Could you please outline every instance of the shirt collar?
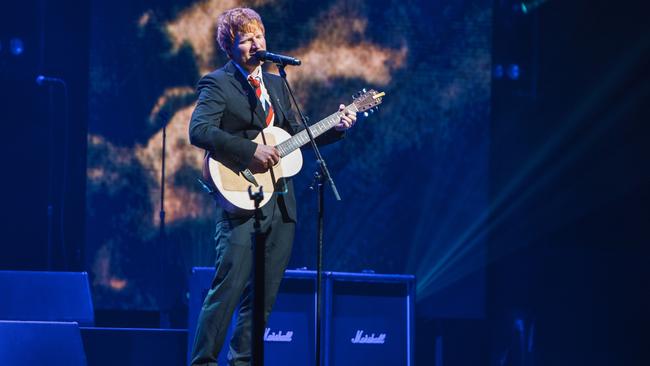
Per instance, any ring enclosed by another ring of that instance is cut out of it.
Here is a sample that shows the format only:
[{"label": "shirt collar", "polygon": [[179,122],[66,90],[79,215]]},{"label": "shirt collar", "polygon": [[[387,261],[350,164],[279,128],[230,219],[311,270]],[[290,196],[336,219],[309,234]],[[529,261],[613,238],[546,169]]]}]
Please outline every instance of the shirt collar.
[{"label": "shirt collar", "polygon": [[248,72],[237,63],[233,62],[234,64],[239,70],[247,81],[249,76],[250,75],[252,75],[257,78],[262,79],[262,74],[261,65],[257,67],[249,74]]}]

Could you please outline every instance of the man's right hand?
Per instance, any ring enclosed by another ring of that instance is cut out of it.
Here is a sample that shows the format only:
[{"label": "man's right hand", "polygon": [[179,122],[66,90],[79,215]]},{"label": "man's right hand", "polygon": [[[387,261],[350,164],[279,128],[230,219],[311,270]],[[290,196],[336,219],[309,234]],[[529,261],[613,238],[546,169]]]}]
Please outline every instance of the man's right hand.
[{"label": "man's right hand", "polygon": [[278,151],[275,147],[266,145],[258,144],[254,153],[253,158],[248,168],[252,173],[258,173],[265,172],[279,162],[280,158],[280,155]]}]

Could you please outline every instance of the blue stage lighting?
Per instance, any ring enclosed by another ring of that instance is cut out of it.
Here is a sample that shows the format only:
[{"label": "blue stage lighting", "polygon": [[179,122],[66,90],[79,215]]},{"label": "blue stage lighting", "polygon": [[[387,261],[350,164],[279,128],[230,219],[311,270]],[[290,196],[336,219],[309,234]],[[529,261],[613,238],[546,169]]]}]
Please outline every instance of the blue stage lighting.
[{"label": "blue stage lighting", "polygon": [[503,65],[499,64],[498,64],[494,66],[493,73],[494,79],[502,79],[504,76],[504,70]]},{"label": "blue stage lighting", "polygon": [[525,1],[521,2],[520,7],[522,13],[527,14],[528,14],[535,10],[548,1],[549,0],[527,0],[529,1]]},{"label": "blue stage lighting", "polygon": [[509,78],[513,80],[518,80],[520,76],[520,69],[519,65],[515,64],[510,64],[508,67],[507,73]]},{"label": "blue stage lighting", "polygon": [[24,51],[24,44],[21,38],[14,38],[10,40],[10,52],[15,56],[20,56]]},{"label": "blue stage lighting", "polygon": [[521,333],[523,333],[525,327],[523,319],[517,318],[514,322],[514,326],[517,331]]}]

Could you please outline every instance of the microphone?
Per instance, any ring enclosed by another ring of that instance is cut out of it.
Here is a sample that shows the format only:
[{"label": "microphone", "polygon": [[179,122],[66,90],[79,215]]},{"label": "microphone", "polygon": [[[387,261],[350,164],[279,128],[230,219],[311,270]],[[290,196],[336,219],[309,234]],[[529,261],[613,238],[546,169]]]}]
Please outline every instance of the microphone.
[{"label": "microphone", "polygon": [[59,78],[45,76],[43,75],[38,75],[35,80],[36,84],[40,86],[51,83],[58,83],[65,84],[64,80]]},{"label": "microphone", "polygon": [[259,60],[272,62],[276,64],[285,65],[292,65],[296,66],[301,65],[301,60],[288,56],[277,54],[272,53],[264,50],[256,51],[256,56]]}]

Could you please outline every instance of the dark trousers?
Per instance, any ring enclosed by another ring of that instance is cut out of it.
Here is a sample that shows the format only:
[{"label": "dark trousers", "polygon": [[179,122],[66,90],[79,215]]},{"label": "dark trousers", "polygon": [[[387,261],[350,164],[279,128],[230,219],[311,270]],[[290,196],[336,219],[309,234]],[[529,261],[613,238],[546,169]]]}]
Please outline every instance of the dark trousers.
[{"label": "dark trousers", "polygon": [[[252,310],[251,275],[253,256],[251,240],[254,229],[254,218],[247,219],[227,219],[217,223],[216,234],[216,273],[205,299],[199,316],[196,334],[192,352],[192,365],[204,365],[215,366],[218,355],[223,345],[230,321],[235,308],[239,305],[239,311],[236,326],[230,346],[228,357],[230,365],[237,366],[250,365],[251,355]],[[265,321],[267,320],[273,304],[290,257],[295,229],[295,223],[283,217],[275,201],[267,203],[274,206],[271,214],[266,216],[262,222],[262,230],[266,234],[265,245]]]}]

